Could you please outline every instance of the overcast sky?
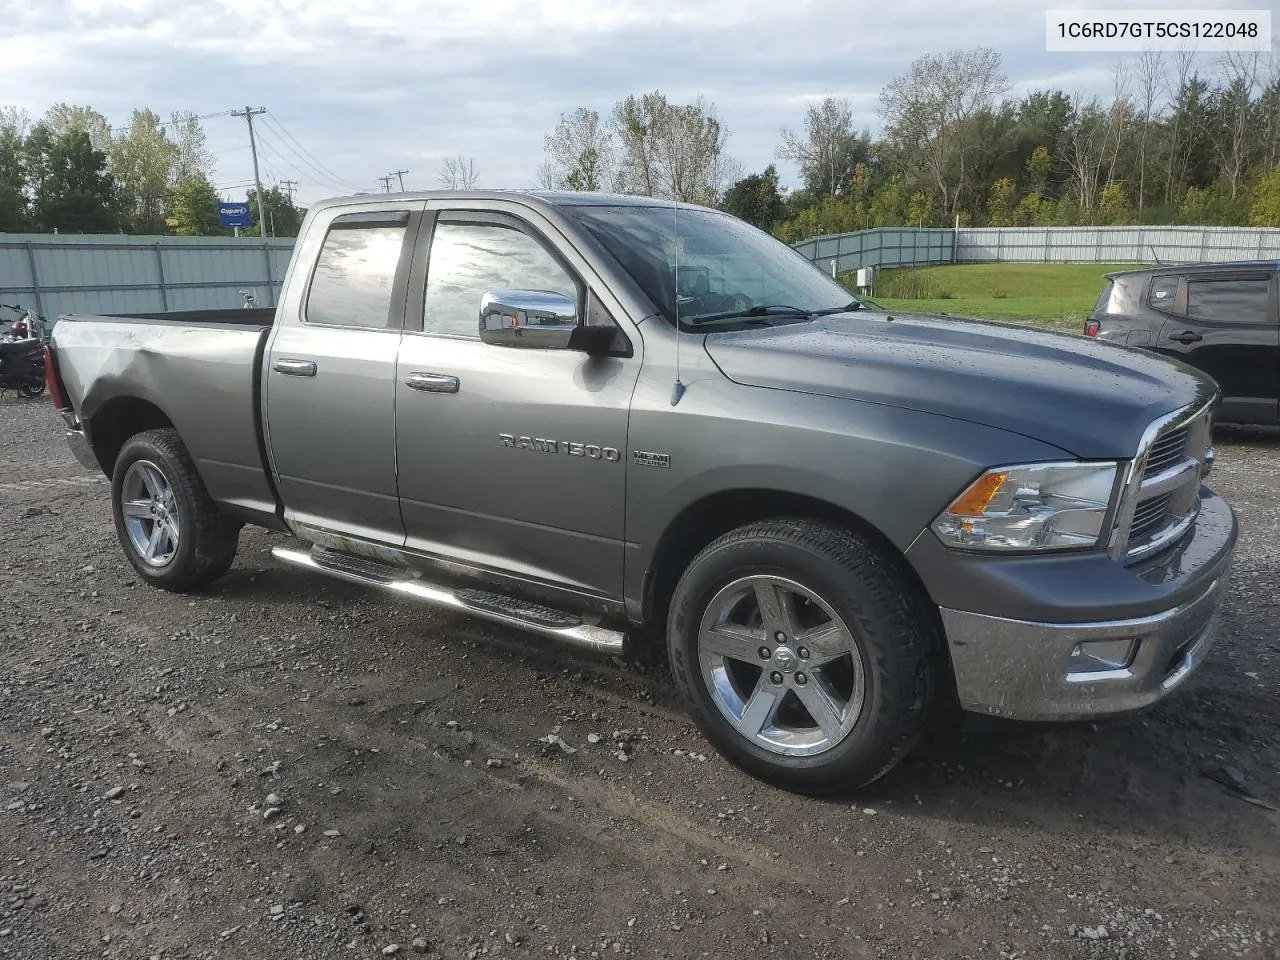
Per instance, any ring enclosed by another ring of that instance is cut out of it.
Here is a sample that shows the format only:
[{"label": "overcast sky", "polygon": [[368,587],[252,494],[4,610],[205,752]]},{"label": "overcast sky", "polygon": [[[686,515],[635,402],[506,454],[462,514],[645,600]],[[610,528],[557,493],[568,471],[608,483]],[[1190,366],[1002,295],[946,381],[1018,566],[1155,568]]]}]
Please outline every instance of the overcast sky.
[{"label": "overcast sky", "polygon": [[[249,105],[269,108],[268,122],[260,124],[263,182],[297,179],[302,200],[379,187],[378,176],[403,167],[406,188],[435,189],[442,157],[459,153],[475,157],[482,187],[532,187],[545,136],[562,113],[584,105],[605,114],[625,95],[661,88],[674,101],[706,96],[730,130],[729,151],[750,173],[774,161],[781,126],[799,127],[806,104],[830,95],[850,98],[858,124],[876,130],[879,89],[921,54],[986,44],[1000,50],[1015,92],[1038,87],[1105,93],[1116,54],[1045,53],[1044,9],[1052,8],[1267,8],[1274,0],[1165,2],[1029,3],[1019,0],[897,0],[885,4],[845,0],[195,0],[0,0],[5,52],[0,58],[0,102],[15,103],[37,116],[55,102],[91,105],[121,125],[135,107],[209,114]],[[244,120],[219,115],[203,121],[217,165],[215,180],[228,198],[241,198],[252,175]],[[786,183],[797,181],[791,164],[779,163]]]}]

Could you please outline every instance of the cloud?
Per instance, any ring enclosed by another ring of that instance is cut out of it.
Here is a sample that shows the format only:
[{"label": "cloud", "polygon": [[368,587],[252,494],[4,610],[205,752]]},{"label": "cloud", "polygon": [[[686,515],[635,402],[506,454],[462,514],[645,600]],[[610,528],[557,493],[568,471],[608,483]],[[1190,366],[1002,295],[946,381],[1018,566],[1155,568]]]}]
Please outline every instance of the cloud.
[{"label": "cloud", "polygon": [[[799,127],[806,104],[829,94],[850,98],[858,125],[876,129],[878,90],[921,54],[982,44],[1001,50],[1016,91],[1047,84],[1099,94],[1110,88],[1106,56],[1044,53],[1044,10],[995,0],[905,0],[873,7],[836,0],[702,0],[541,0],[135,0],[0,0],[0,22],[6,23],[6,56],[0,59],[0,91],[37,116],[56,101],[90,104],[121,125],[135,107],[206,114],[251,105],[269,107],[270,119],[259,122],[265,179],[298,179],[304,201],[359,187],[373,190],[384,172],[407,166],[406,186],[434,188],[441,157],[461,153],[473,156],[485,186],[532,186],[545,135],[563,113],[584,105],[606,113],[627,94],[662,88],[673,100],[705,95],[731,130],[730,149],[749,171],[774,161],[781,126]],[[251,180],[245,121],[225,116],[205,121],[220,184]]]}]

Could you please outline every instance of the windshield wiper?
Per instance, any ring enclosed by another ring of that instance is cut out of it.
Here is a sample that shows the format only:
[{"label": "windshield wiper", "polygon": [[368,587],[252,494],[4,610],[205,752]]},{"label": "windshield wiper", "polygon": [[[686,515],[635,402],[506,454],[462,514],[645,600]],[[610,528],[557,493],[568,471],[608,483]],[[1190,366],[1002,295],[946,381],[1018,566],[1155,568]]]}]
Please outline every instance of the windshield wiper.
[{"label": "windshield wiper", "polygon": [[685,320],[691,327],[724,319],[744,318],[770,316],[796,316],[809,317],[815,312],[783,304],[753,306],[744,310],[730,311],[696,316]]},{"label": "windshield wiper", "polygon": [[844,306],[828,308],[812,312],[814,316],[823,316],[846,312],[852,312],[863,308],[863,302],[858,300],[854,300]]}]

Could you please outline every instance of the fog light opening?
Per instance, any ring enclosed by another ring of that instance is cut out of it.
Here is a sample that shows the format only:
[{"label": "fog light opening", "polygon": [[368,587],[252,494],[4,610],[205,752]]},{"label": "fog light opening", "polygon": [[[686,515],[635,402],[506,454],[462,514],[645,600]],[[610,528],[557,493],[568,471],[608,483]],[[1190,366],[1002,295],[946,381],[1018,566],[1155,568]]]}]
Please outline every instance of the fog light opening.
[{"label": "fog light opening", "polygon": [[1068,665],[1068,680],[1077,681],[1093,678],[1097,675],[1127,670],[1133,660],[1137,645],[1135,637],[1109,640],[1085,641],[1077,644],[1071,652]]}]

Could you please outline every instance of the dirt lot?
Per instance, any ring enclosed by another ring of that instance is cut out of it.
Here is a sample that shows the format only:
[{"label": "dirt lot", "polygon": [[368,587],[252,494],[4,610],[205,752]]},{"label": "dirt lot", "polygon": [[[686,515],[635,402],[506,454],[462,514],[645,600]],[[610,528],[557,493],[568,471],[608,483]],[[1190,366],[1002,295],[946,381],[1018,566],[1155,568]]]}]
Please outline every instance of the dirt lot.
[{"label": "dirt lot", "polygon": [[[0,958],[303,958],[404,956],[751,957],[1274,957],[1280,955],[1280,815],[1246,801],[1207,773],[1280,807],[1280,596],[1280,435],[1223,432],[1216,485],[1239,511],[1244,533],[1219,643],[1192,687],[1140,717],[1028,735],[939,729],[900,769],[865,795],[822,801],[794,797],[751,780],[719,760],[685,720],[663,672],[593,657],[279,566],[267,553],[277,536],[248,529],[233,571],[204,596],[174,597],[138,584],[112,534],[106,486],[69,458],[47,400],[22,403],[8,394],[0,407],[0,825]],[[575,752],[539,742],[556,732]]]}]

